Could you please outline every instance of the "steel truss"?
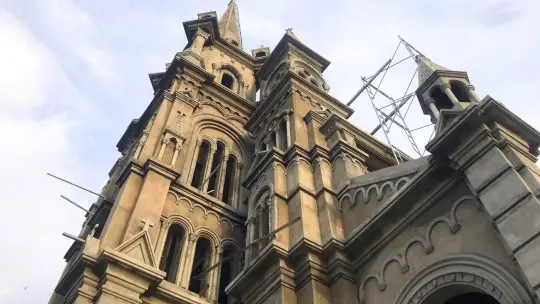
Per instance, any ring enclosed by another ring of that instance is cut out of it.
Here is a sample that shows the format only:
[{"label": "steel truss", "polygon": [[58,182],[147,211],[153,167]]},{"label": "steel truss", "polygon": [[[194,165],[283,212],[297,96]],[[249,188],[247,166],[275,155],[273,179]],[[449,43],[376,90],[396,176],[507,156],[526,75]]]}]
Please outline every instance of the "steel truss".
[{"label": "steel truss", "polygon": [[[381,90],[381,86],[389,70],[400,64],[409,60],[414,60],[417,55],[424,55],[402,38],[398,36],[400,41],[391,58],[374,74],[370,77],[362,77],[363,86],[347,104],[350,105],[362,92],[366,91],[379,123],[370,134],[374,135],[380,130],[382,130],[385,138],[392,151],[394,157],[398,163],[402,163],[407,160],[407,156],[392,143],[390,134],[394,125],[404,131],[411,148],[421,158],[426,152],[425,147],[422,151],[412,133],[433,125],[432,123],[413,129],[409,128],[407,122],[407,115],[411,106],[416,98],[415,89],[411,91],[411,86],[418,73],[418,68],[416,68],[403,95],[398,98],[394,98]],[[396,55],[402,45],[410,55],[400,60],[395,60]],[[377,102],[377,95],[382,96],[387,102],[381,106],[381,102]],[[377,85],[372,84],[375,80],[382,72],[381,77]],[[428,141],[434,136],[434,129],[433,131]]]}]

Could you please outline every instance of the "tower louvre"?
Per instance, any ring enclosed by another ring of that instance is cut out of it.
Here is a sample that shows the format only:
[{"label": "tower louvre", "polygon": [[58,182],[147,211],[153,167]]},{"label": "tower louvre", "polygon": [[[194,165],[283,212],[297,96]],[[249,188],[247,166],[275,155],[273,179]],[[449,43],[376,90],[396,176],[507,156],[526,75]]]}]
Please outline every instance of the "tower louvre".
[{"label": "tower louvre", "polygon": [[116,146],[121,154],[109,173],[109,179],[76,240],[65,255],[67,265],[48,303],[143,303],[147,304],[198,303],[240,304],[279,303],[287,304],[412,303],[539,303],[540,241],[540,203],[537,198],[540,176],[537,160],[540,134],[490,96],[479,98],[465,73],[444,68],[420,54],[417,58],[420,84],[416,92],[423,111],[437,121],[437,136],[426,146],[431,155],[397,164],[392,149],[348,120],[354,111],[329,94],[330,87],[323,74],[330,62],[298,39],[289,28],[272,51],[264,45],[247,53],[243,51],[237,4],[232,0],[220,20],[215,12],[206,12],[183,24],[188,44],[172,58],[165,71],[149,74],[154,96],[140,117],[131,121]]}]

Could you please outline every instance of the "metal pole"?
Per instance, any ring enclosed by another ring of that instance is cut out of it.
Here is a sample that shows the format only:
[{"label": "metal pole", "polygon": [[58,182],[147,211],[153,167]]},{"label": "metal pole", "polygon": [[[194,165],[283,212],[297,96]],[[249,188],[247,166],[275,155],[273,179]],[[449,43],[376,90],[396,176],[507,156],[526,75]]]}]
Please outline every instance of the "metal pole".
[{"label": "metal pole", "polygon": [[98,197],[102,198],[106,198],[104,196],[93,191],[76,184],[59,177],[54,175],[50,173],[48,173],[46,174],[62,181],[72,185],[86,191],[98,196]]},{"label": "metal pole", "polygon": [[353,97],[346,105],[349,106],[353,103],[356,98],[364,91],[379,74],[391,63],[391,59],[388,59],[382,67],[370,78],[368,82],[364,84],[364,85]]},{"label": "metal pole", "polygon": [[199,187],[199,190],[203,189],[202,188],[206,183],[219,168],[220,168],[221,164],[218,164],[218,165],[210,174],[203,182]]},{"label": "metal pole", "polygon": [[83,207],[72,200],[68,198],[63,195],[60,195],[60,197],[66,200],[77,207],[91,215],[93,215],[93,213]]},{"label": "metal pole", "polygon": [[85,242],[86,241],[82,239],[78,237],[77,237],[65,232],[63,232],[62,235],[73,240],[77,242],[80,242],[84,244]]},{"label": "metal pole", "polygon": [[383,122],[378,125],[370,134],[373,135],[381,128],[382,124],[386,123],[396,112],[398,110],[404,106],[409,100],[409,98],[405,99],[397,106],[397,110],[396,109],[391,112],[386,117],[383,121]]}]

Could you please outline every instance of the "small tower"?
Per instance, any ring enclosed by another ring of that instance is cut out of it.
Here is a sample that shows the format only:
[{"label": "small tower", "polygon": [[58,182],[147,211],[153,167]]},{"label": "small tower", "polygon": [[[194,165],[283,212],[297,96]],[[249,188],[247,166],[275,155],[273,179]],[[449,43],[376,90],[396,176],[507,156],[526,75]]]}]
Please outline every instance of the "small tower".
[{"label": "small tower", "polygon": [[422,54],[414,56],[418,66],[418,79],[419,83],[416,93],[424,114],[430,115],[433,123],[438,123],[441,110],[447,110],[460,111],[466,108],[472,102],[478,104],[481,100],[474,90],[474,86],[471,85],[468,76],[466,72],[450,70],[435,63],[430,60]]}]

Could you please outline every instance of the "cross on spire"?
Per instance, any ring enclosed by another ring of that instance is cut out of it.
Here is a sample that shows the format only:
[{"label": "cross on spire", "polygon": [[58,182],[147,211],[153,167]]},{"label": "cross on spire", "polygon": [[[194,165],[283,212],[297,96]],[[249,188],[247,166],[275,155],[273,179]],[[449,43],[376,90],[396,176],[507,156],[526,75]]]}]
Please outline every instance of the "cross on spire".
[{"label": "cross on spire", "polygon": [[143,231],[147,231],[149,228],[154,226],[154,225],[150,220],[150,219],[146,217],[144,218],[140,221],[144,224]]}]

